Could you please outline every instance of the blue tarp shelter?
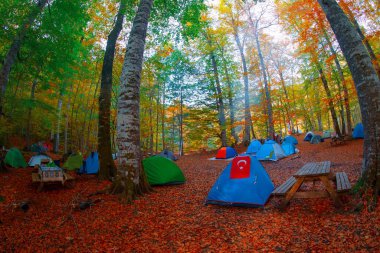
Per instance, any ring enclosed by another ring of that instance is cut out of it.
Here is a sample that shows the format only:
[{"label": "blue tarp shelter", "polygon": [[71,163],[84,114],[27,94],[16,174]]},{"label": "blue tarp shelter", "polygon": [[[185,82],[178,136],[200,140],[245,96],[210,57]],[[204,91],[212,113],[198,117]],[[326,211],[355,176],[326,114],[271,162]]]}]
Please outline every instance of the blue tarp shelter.
[{"label": "blue tarp shelter", "polygon": [[289,142],[283,142],[281,146],[284,151],[285,155],[287,156],[297,153],[295,152],[295,148],[294,144],[293,144]]},{"label": "blue tarp shelter", "polygon": [[364,138],[364,131],[363,124],[361,123],[360,123],[356,124],[356,125],[353,132],[353,138],[356,139],[360,138]]},{"label": "blue tarp shelter", "polygon": [[280,145],[274,141],[272,140],[267,140],[261,147],[259,151],[257,152],[256,156],[258,160],[267,160],[276,161],[280,159],[285,157],[286,155],[284,151]]},{"label": "blue tarp shelter", "polygon": [[91,152],[91,153],[83,163],[79,171],[79,173],[84,174],[97,174],[99,171],[99,166],[100,168],[99,161],[99,157],[97,152]]},{"label": "blue tarp shelter", "polygon": [[308,132],[305,136],[304,141],[310,141],[314,135],[313,132],[309,131],[311,132]]},{"label": "blue tarp shelter", "polygon": [[256,140],[253,140],[250,144],[247,149],[246,154],[251,154],[249,155],[256,154],[258,152],[262,145],[260,141]]},{"label": "blue tarp shelter", "polygon": [[274,186],[269,176],[259,161],[253,156],[239,156],[232,160],[223,171],[209,192],[206,200],[206,204],[213,204],[233,206],[239,206],[256,207],[265,205],[271,194],[274,188]]},{"label": "blue tarp shelter", "polygon": [[287,136],[284,138],[284,142],[291,143],[294,145],[297,145],[298,144],[298,140],[293,136],[289,136],[291,135]]}]

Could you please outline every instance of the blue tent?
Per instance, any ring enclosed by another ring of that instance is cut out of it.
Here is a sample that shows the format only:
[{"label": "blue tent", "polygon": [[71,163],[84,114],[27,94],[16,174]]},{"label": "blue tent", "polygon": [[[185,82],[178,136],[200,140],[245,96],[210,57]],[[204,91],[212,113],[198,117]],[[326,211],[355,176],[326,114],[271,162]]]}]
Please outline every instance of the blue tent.
[{"label": "blue tent", "polygon": [[253,140],[250,144],[247,149],[246,154],[256,154],[258,152],[262,145],[260,141],[256,140]]},{"label": "blue tent", "polygon": [[308,132],[305,136],[304,141],[310,141],[314,135],[313,132]]},{"label": "blue tent", "polygon": [[284,151],[280,145],[274,141],[272,140],[267,140],[261,147],[259,151],[257,152],[256,156],[258,160],[267,160],[276,161],[282,158],[286,157],[286,155]]},{"label": "blue tent", "polygon": [[289,142],[283,142],[281,146],[282,147],[284,151],[286,156],[288,156],[294,154],[295,154],[295,148],[294,144],[293,144]]},{"label": "blue tent", "polygon": [[99,171],[99,160],[98,153],[96,152],[91,152],[91,153],[83,163],[79,171],[79,173],[84,174],[97,174]]},{"label": "blue tent", "polygon": [[356,139],[360,138],[364,138],[364,130],[363,125],[362,123],[358,123],[355,127],[353,133],[353,138]]},{"label": "blue tent", "polygon": [[[271,194],[274,188],[274,186],[269,176],[259,161],[253,156],[240,156],[231,161],[223,171],[209,192],[206,200],[206,204],[213,204],[235,206],[242,206],[253,207],[265,205]],[[244,174],[240,175],[235,173],[240,173],[243,167],[233,167],[237,164],[238,165],[243,160],[247,161],[245,169],[248,174]]]},{"label": "blue tent", "polygon": [[298,140],[293,136],[289,136],[291,135],[287,136],[284,138],[284,142],[291,143],[294,145],[297,145],[298,144]]}]

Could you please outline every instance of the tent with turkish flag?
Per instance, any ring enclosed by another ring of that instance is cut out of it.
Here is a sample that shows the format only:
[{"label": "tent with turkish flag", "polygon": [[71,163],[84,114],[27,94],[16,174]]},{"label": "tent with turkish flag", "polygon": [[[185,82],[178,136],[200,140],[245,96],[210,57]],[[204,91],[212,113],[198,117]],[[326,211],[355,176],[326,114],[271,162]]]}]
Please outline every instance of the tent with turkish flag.
[{"label": "tent with turkish flag", "polygon": [[257,158],[253,156],[238,156],[231,161],[223,171],[209,192],[206,200],[206,204],[228,205],[233,206],[239,206],[256,207],[265,205],[271,194],[274,189],[274,186],[269,176]]}]

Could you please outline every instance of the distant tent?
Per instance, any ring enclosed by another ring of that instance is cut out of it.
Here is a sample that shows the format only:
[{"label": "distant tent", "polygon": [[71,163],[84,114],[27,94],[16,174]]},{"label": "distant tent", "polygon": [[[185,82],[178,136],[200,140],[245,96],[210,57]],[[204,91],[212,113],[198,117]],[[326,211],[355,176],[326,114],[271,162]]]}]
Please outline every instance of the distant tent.
[{"label": "distant tent", "polygon": [[27,166],[27,164],[23,156],[19,150],[17,148],[13,147],[14,148],[9,149],[4,159],[5,164],[9,165],[15,168],[21,168],[19,167],[26,168]]},{"label": "distant tent", "polygon": [[285,157],[286,157],[286,155],[284,151],[280,145],[274,141],[272,140],[267,140],[262,146],[258,152],[257,152],[256,156],[258,160],[267,160],[276,161]]},{"label": "distant tent", "polygon": [[260,141],[258,140],[253,140],[249,145],[247,149],[246,154],[256,154],[259,150],[262,145]]},{"label": "distant tent", "polygon": [[323,131],[322,139],[323,138],[324,139],[331,138],[331,131],[327,130],[325,131]]},{"label": "distant tent", "polygon": [[99,157],[97,152],[91,152],[91,153],[83,163],[80,169],[79,173],[84,174],[97,174],[99,171]]},{"label": "distant tent", "polygon": [[174,162],[169,159],[159,156],[152,156],[143,160],[143,165],[148,181],[152,185],[158,185],[177,184],[181,184],[185,182],[185,178],[181,170]]},{"label": "distant tent", "polygon": [[233,206],[243,206],[252,207],[265,205],[271,194],[274,188],[274,186],[269,176],[257,158],[253,156],[239,156],[232,160],[223,171],[209,192],[206,200],[206,204],[213,204]]},{"label": "distant tent", "polygon": [[308,132],[305,136],[304,141],[310,141],[314,135],[313,132],[309,131],[311,132]]},{"label": "distant tent", "polygon": [[169,159],[175,161],[177,160],[177,158],[174,154],[174,153],[166,149],[164,150],[160,153],[158,155]]},{"label": "distant tent", "polygon": [[283,142],[281,146],[284,151],[285,155],[288,156],[296,153],[295,147],[294,144],[293,144],[289,142]]},{"label": "distant tent", "polygon": [[80,169],[82,165],[83,161],[83,158],[81,154],[71,154],[68,158],[66,162],[64,163],[63,167],[69,170],[73,170]]},{"label": "distant tent", "polygon": [[31,145],[30,150],[33,152],[39,153],[43,153],[47,151],[47,150],[44,146],[39,143],[35,143]]},{"label": "distant tent", "polygon": [[320,142],[324,142],[323,138],[319,135],[314,135],[310,141],[311,144],[319,144]]},{"label": "distant tent", "polygon": [[287,136],[284,138],[284,142],[293,143],[291,144],[296,145],[298,144],[298,140],[293,136],[289,135],[290,136]]},{"label": "distant tent", "polygon": [[364,130],[363,125],[362,123],[358,123],[355,127],[353,133],[353,138],[356,139],[360,138],[364,138]]},{"label": "distant tent", "polygon": [[37,165],[41,165],[41,160],[49,160],[49,162],[52,162],[52,160],[49,156],[45,155],[36,155],[31,157],[28,163],[29,166],[33,167]]},{"label": "distant tent", "polygon": [[223,147],[218,150],[218,151],[215,158],[218,159],[228,159],[234,157],[238,155],[235,149],[231,147]]}]

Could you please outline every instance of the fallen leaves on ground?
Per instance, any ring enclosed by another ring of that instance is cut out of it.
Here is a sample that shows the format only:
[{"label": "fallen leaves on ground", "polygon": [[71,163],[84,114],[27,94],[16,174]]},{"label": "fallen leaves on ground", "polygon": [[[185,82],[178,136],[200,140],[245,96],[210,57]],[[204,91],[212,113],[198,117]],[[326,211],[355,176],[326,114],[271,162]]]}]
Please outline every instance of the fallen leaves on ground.
[{"label": "fallen leaves on ground", "polygon": [[[208,158],[214,156],[215,152],[183,156],[177,163],[184,171],[187,181],[184,185],[154,187],[154,192],[137,199],[133,204],[127,205],[121,204],[115,195],[97,195],[97,203],[82,211],[72,207],[74,199],[86,199],[87,195],[105,188],[110,183],[98,181],[95,176],[86,175],[76,176],[76,184],[74,188],[65,188],[59,185],[46,187],[41,193],[37,192],[37,187],[31,183],[31,169],[13,169],[8,173],[0,175],[0,195],[5,196],[4,202],[0,202],[0,252],[29,251],[122,252],[243,252],[261,251],[266,252],[282,251],[305,252],[358,252],[377,251],[380,246],[380,207],[370,214],[364,210],[358,212],[352,211],[356,200],[354,196],[345,196],[345,208],[337,210],[330,199],[293,199],[284,213],[277,209],[279,198],[271,198],[264,208],[244,208],[203,205],[208,192],[228,161],[209,161]],[[315,146],[300,140],[299,149],[299,158],[288,157],[277,162],[262,162],[277,187],[307,162],[331,160],[333,172],[345,171],[353,184],[359,177],[362,158],[362,140],[355,140],[339,146],[331,147],[328,141]],[[24,212],[14,204],[27,199],[30,208]]]}]

